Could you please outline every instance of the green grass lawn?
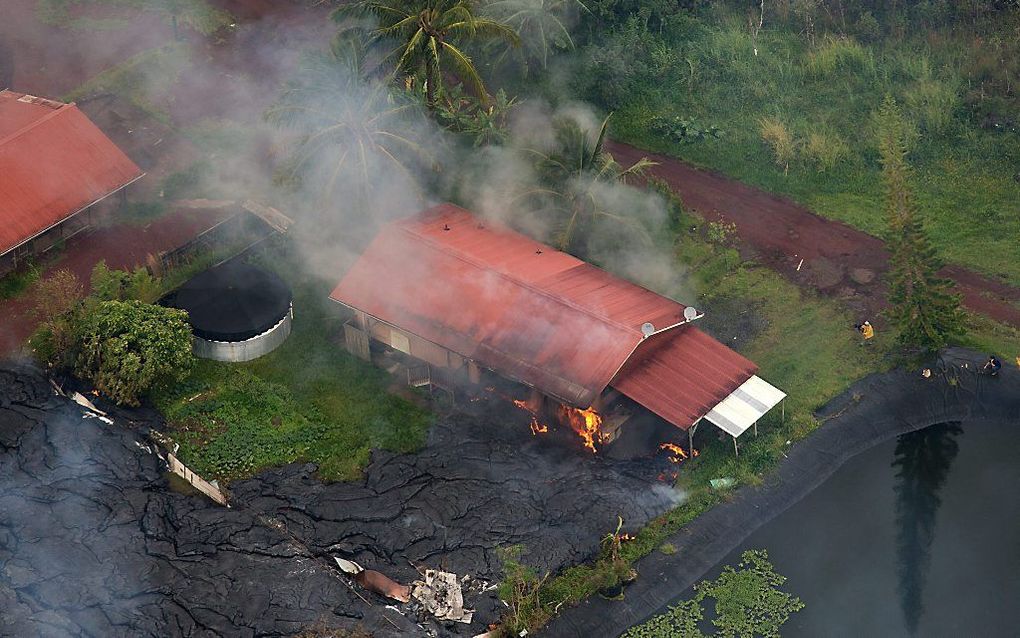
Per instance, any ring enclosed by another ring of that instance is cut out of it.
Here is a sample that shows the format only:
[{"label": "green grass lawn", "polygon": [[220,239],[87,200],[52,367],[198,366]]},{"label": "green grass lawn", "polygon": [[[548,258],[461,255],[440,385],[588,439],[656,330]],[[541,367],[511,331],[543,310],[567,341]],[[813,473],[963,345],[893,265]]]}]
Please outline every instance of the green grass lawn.
[{"label": "green grass lawn", "polygon": [[[933,242],[946,261],[961,264],[1020,285],[1020,185],[1014,177],[1020,170],[1020,133],[983,129],[979,124],[984,115],[965,101],[967,82],[964,70],[974,37],[935,34],[928,41],[919,36],[864,45],[851,39],[819,37],[813,46],[803,34],[775,22],[760,35],[757,56],[744,18],[718,7],[665,40],[628,25],[598,43],[634,62],[622,72],[608,63],[590,72],[589,95],[614,112],[612,133],[616,138],[709,167],[770,191],[785,194],[824,215],[881,237],[885,231],[882,184],[874,135],[874,114],[886,94],[895,96],[917,127],[910,158],[916,168],[916,196]],[[713,125],[722,130],[721,137],[685,142],[655,129],[660,116],[691,118],[703,129]],[[785,156],[778,162],[774,147],[763,139],[763,123]]]},{"label": "green grass lawn", "polygon": [[173,437],[181,444],[182,459],[198,473],[225,480],[247,477],[265,468],[300,461],[316,462],[324,480],[350,480],[359,477],[373,447],[406,453],[420,448],[432,420],[430,414],[410,401],[386,392],[391,378],[384,372],[351,356],[330,339],[342,330],[339,308],[328,304],[328,282],[301,280],[298,271],[286,269],[282,272],[293,284],[295,313],[292,335],[281,347],[266,356],[243,365],[201,361],[185,383],[156,398],[155,403],[171,424]]}]

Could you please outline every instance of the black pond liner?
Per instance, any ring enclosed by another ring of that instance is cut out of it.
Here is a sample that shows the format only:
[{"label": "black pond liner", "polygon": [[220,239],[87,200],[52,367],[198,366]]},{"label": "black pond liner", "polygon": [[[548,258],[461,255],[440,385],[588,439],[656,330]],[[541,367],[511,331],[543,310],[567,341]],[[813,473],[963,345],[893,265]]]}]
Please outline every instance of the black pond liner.
[{"label": "black pond liner", "polygon": [[197,337],[211,341],[238,342],[250,339],[267,331],[281,321],[289,312],[292,300],[291,290],[279,276],[238,260],[233,260],[213,267],[197,275],[161,299],[159,305],[187,310],[193,331]]}]

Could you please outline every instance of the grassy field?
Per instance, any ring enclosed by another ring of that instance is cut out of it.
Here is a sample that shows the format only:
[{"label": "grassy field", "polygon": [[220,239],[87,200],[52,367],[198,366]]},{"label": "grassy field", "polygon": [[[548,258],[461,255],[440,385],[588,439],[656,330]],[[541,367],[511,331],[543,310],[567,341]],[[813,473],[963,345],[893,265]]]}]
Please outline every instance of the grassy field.
[{"label": "grassy field", "polygon": [[[917,127],[911,148],[917,198],[933,242],[945,259],[1020,284],[1020,185],[1014,176],[1020,172],[1020,133],[981,126],[984,114],[965,100],[969,80],[965,74],[977,36],[930,34],[863,44],[852,39],[818,35],[813,44],[795,29],[768,21],[755,46],[745,18],[718,6],[668,37],[652,35],[633,22],[599,38],[604,58],[623,57],[625,64],[606,61],[591,67],[585,93],[615,113],[613,133],[617,138],[718,170],[759,187],[794,198],[822,214],[881,237],[885,231],[881,178],[874,136],[874,114],[886,93],[895,96]],[[661,127],[662,117],[692,119],[698,128],[719,127],[721,136],[697,139],[671,134]]]},{"label": "grassy field", "polygon": [[[37,0],[36,14],[41,22],[51,25],[70,29],[96,31],[121,29],[129,26],[136,13],[142,11],[158,14],[169,22],[176,13],[180,27],[190,28],[207,35],[230,25],[234,20],[229,13],[202,0],[175,0],[171,3],[164,0]],[[99,18],[88,15],[88,11],[98,11]]]},{"label": "grassy field", "polygon": [[181,444],[182,459],[199,473],[225,480],[248,477],[264,468],[302,461],[319,463],[319,475],[325,480],[351,480],[359,477],[373,447],[407,453],[422,446],[432,416],[411,402],[387,392],[390,379],[386,373],[350,356],[332,340],[340,331],[341,322],[336,308],[327,304],[328,286],[319,281],[299,280],[297,270],[284,270],[294,287],[296,313],[291,336],[279,349],[253,362],[238,365],[201,360],[187,381],[154,400],[171,425],[173,437]]}]

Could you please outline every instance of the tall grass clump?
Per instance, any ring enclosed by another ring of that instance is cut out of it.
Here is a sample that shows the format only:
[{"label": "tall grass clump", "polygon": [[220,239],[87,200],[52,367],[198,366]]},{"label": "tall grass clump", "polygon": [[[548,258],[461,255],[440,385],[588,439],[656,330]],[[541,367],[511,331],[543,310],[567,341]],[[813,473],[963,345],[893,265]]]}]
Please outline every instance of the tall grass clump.
[{"label": "tall grass clump", "polygon": [[849,37],[826,36],[815,49],[807,53],[806,62],[806,68],[812,75],[821,76],[831,76],[840,71],[849,71],[870,74],[874,74],[876,69],[874,56],[870,48],[864,46]]},{"label": "tall grass clump", "polygon": [[845,160],[850,156],[851,150],[849,144],[837,134],[829,131],[814,131],[808,134],[803,146],[803,152],[806,158],[811,161],[819,172],[825,172],[833,170],[841,162]]},{"label": "tall grass clump", "polygon": [[926,132],[936,134],[941,134],[950,130],[954,122],[956,112],[960,104],[960,96],[957,83],[952,80],[942,80],[933,77],[921,80],[906,89],[904,96],[905,105]]},{"label": "tall grass clump", "polygon": [[796,154],[796,144],[793,136],[785,124],[775,117],[764,117],[759,119],[760,134],[762,139],[771,150],[776,164],[782,167],[787,171]]}]

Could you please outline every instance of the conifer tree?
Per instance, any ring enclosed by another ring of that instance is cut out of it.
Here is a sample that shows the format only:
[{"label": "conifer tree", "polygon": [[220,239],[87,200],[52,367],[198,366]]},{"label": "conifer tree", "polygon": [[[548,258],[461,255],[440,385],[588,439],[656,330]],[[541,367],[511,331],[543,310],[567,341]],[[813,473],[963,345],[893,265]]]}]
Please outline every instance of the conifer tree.
[{"label": "conifer tree", "polygon": [[899,330],[899,340],[902,345],[932,351],[945,347],[952,337],[962,335],[965,330],[965,316],[960,306],[960,297],[952,292],[953,283],[937,274],[942,265],[927,237],[916,209],[910,183],[912,175],[907,159],[905,122],[897,105],[891,97],[887,97],[879,112],[879,148],[882,162],[889,230],[888,246],[891,254],[888,278],[890,308],[887,312],[888,319]]}]

